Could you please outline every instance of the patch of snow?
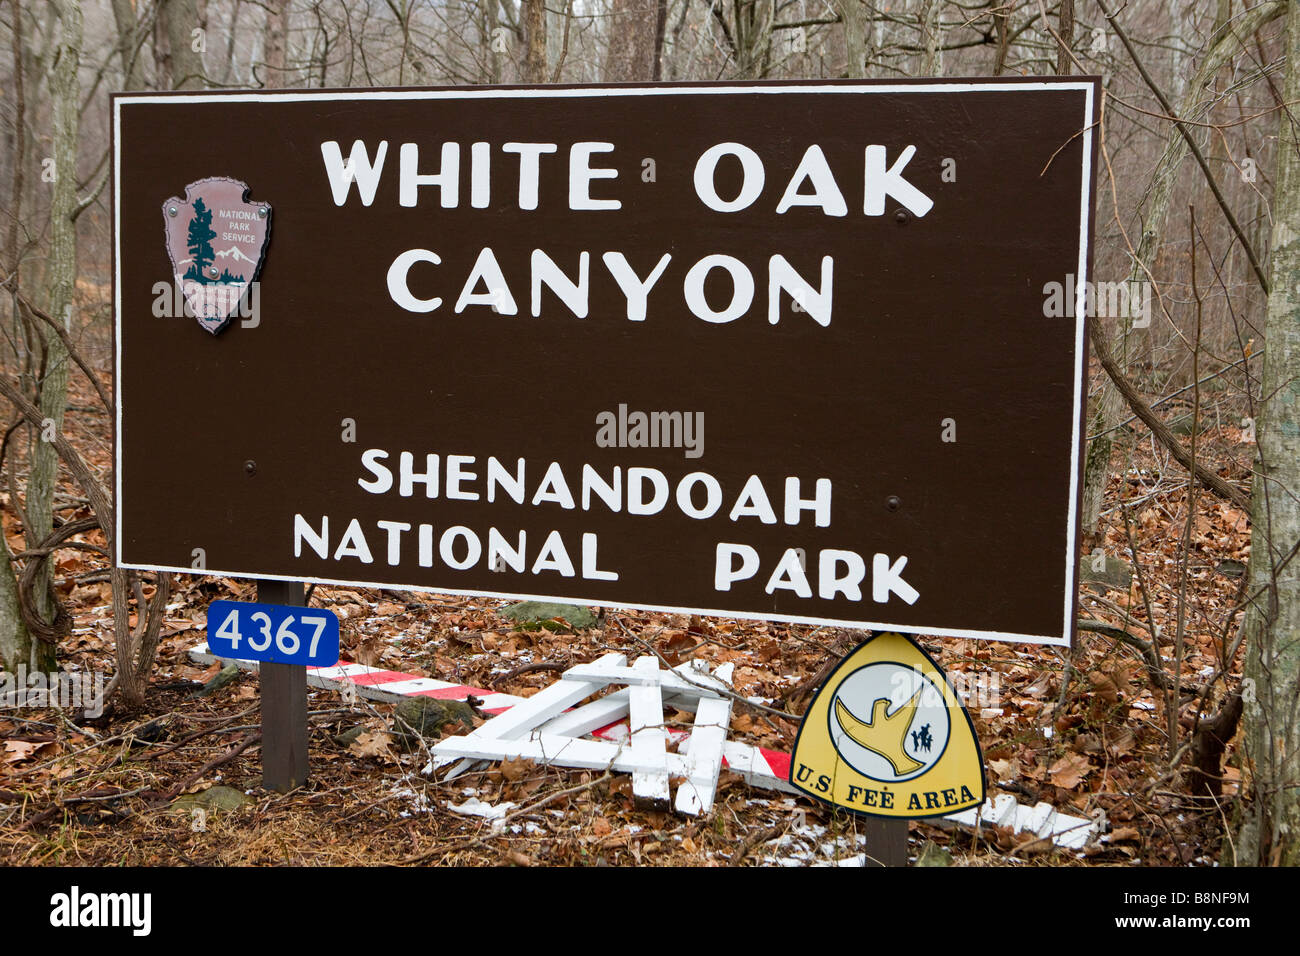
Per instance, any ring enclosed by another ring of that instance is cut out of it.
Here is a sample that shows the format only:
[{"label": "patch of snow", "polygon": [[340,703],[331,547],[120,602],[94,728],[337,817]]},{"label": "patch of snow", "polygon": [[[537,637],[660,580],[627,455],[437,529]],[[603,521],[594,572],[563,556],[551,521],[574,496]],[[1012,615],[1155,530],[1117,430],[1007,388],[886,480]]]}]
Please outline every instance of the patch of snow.
[{"label": "patch of snow", "polygon": [[837,866],[861,866],[865,864],[865,853],[859,851],[866,843],[865,834],[843,833],[829,840],[827,827],[816,824],[798,823],[777,839],[767,844],[773,851],[762,858],[764,863],[787,867],[796,866],[818,867]]},{"label": "patch of snow", "polygon": [[418,792],[410,788],[403,787],[393,791],[393,796],[409,798],[411,802],[411,810],[402,812],[401,816],[408,816],[410,812],[429,813],[437,809],[429,801],[423,792]]},{"label": "patch of snow", "polygon": [[460,805],[448,803],[447,809],[460,815],[481,817],[487,820],[502,820],[508,812],[516,806],[515,802],[508,801],[497,804],[488,804],[481,801],[476,797],[469,797]]}]

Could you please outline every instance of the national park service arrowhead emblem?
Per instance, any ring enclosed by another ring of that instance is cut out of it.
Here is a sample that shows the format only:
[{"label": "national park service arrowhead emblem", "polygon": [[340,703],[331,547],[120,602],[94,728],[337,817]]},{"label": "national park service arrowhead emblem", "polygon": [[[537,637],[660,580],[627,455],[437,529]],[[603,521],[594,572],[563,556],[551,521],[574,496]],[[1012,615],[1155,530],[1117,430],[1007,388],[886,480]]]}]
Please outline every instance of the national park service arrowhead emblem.
[{"label": "national park service arrowhead emblem", "polygon": [[801,725],[791,761],[790,783],[802,792],[822,801],[865,815],[911,819],[945,815],[981,805],[986,797],[982,756],[971,719],[940,667],[915,643],[901,634],[886,633],[870,638],[843,659],[812,701]]},{"label": "national park service arrowhead emblem", "polygon": [[162,206],[167,246],[174,277],[187,308],[203,328],[216,335],[236,313],[247,314],[250,299],[257,301],[257,284],[269,238],[271,208],[268,204],[248,201],[249,187],[241,181],[217,176],[188,184],[183,198],[169,198]]}]

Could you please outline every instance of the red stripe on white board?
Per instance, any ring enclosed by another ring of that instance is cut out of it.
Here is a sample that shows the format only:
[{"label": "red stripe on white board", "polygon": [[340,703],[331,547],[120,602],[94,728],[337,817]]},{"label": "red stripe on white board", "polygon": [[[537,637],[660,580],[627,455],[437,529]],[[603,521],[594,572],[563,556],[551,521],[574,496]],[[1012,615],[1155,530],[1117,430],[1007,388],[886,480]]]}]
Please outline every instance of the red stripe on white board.
[{"label": "red stripe on white board", "polygon": [[409,696],[420,696],[446,700],[462,700],[469,695],[478,698],[485,698],[489,696],[496,696],[495,692],[463,685],[452,686],[412,691],[396,691]]},{"label": "red stripe on white board", "polygon": [[378,687],[384,684],[389,684],[410,680],[415,676],[393,671],[376,671],[371,673],[352,675],[347,677],[352,683],[362,686]]},{"label": "red stripe on white board", "polygon": [[[469,695],[483,700],[482,711],[493,716],[503,713],[524,698],[469,686],[439,681],[410,674],[370,667],[341,659],[332,667],[307,667],[309,674],[331,684],[349,683],[384,692],[387,685],[407,684],[392,691],[396,696],[421,696],[444,700],[465,700]],[[782,779],[789,779],[790,754],[759,748],[749,748],[752,755],[752,772],[763,773]],[[593,736],[616,741],[624,739],[627,735],[625,719],[595,731]],[[192,649],[190,654],[214,657],[205,642]],[[723,766],[731,766],[724,755]]]}]

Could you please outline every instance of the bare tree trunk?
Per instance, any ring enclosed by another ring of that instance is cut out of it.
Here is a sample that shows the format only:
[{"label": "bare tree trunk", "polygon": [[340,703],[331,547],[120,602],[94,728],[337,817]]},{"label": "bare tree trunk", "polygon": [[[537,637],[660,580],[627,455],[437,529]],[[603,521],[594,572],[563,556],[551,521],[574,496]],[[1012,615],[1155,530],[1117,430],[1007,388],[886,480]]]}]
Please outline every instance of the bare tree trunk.
[{"label": "bare tree trunk", "polygon": [[1074,0],[1060,0],[1060,5],[1058,25],[1058,54],[1056,71],[1058,75],[1068,75],[1073,73],[1073,60],[1071,56],[1074,32]]},{"label": "bare tree trunk", "polygon": [[13,672],[19,664],[33,664],[32,638],[22,618],[19,602],[17,581],[11,560],[7,544],[0,539],[0,667]]},{"label": "bare tree trunk", "polygon": [[[1243,693],[1247,752],[1254,792],[1238,842],[1238,863],[1300,865],[1300,122],[1292,111],[1283,109],[1280,114],[1273,212],[1271,282],[1266,314],[1266,342],[1257,428],[1258,456],[1253,488],[1250,594],[1257,597],[1247,608],[1243,624],[1247,656]],[[1296,103],[1300,95],[1300,4],[1289,5],[1284,103]]]},{"label": "bare tree trunk", "polygon": [[124,89],[129,91],[141,89],[141,83],[136,40],[137,23],[136,14],[132,0],[112,0],[112,9],[118,36],[118,50],[122,64]]},{"label": "bare tree trunk", "polygon": [[[1173,102],[1180,102],[1185,95],[1187,89],[1185,80],[1187,55],[1180,42],[1183,38],[1192,36],[1196,19],[1196,5],[1183,3],[1179,0],[1167,0],[1168,29],[1174,40],[1170,44],[1170,80],[1167,92]],[[1211,37],[1216,35],[1212,30]]]},{"label": "bare tree trunk", "polygon": [[655,21],[651,65],[651,80],[657,82],[662,78],[662,58],[665,39],[667,15],[667,0],[655,0]]},{"label": "bare tree trunk", "polygon": [[166,45],[166,53],[163,58],[164,74],[161,79],[169,89],[197,89],[206,86],[202,50],[206,44],[205,17],[197,0],[162,0],[158,8],[156,34],[156,42],[161,39]]},{"label": "bare tree trunk", "polygon": [[544,0],[522,0],[522,13],[525,38],[524,83],[541,84],[547,82],[547,47],[546,12]]},{"label": "bare tree trunk", "polygon": [[[83,41],[83,19],[79,2],[63,0],[58,5],[60,37],[51,60],[49,81],[52,103],[52,142],[54,176],[50,214],[50,246],[47,270],[49,313],[69,331],[72,327],[76,270],[77,148],[80,88],[77,70]],[[43,421],[33,448],[26,502],[28,545],[38,547],[53,531],[53,500],[58,478],[58,456],[51,439],[62,430],[67,401],[69,356],[61,338],[52,330],[45,330],[46,358],[38,402]],[[46,562],[36,579],[31,595],[35,612],[44,622],[53,624],[58,607],[52,589],[52,562]],[[50,672],[57,668],[54,646],[37,640],[31,644],[29,667]]]},{"label": "bare tree trunk", "polygon": [[[13,41],[14,46],[16,151],[12,188],[12,205],[7,254],[6,273],[14,282],[12,305],[15,328],[20,324],[16,273],[20,265],[18,229],[24,185],[23,169],[25,160],[25,103],[23,83],[23,61],[21,56],[22,16],[20,0],[13,0],[14,14]],[[6,540],[0,534],[0,667],[14,672],[19,664],[35,664],[33,640],[22,617],[17,579]]]},{"label": "bare tree trunk", "polygon": [[499,29],[498,0],[486,0],[483,6],[484,12],[484,44],[486,52],[488,71],[488,82],[495,85],[502,83],[502,60],[497,41],[497,30]]},{"label": "bare tree trunk", "polygon": [[937,77],[943,74],[942,58],[942,37],[941,18],[943,5],[942,0],[922,0],[919,16],[922,30],[922,44],[924,52],[921,70],[923,76]]},{"label": "bare tree trunk", "polygon": [[[23,12],[20,0],[12,0],[13,24],[11,29],[14,77],[14,110],[15,138],[10,217],[5,260],[6,275],[14,282],[11,301],[16,331],[20,322],[16,274],[20,266],[19,227],[24,187],[24,169],[26,161],[26,118],[22,42]],[[0,666],[13,671],[17,665],[31,661],[32,639],[21,616],[17,581],[7,544],[0,535]]]},{"label": "bare tree trunk", "polygon": [[[654,71],[653,63],[656,47],[656,28],[658,13],[658,0],[613,0],[609,22],[608,45],[605,58],[604,77],[607,81],[642,81],[652,78]],[[666,20],[666,6],[663,12]]]},{"label": "bare tree trunk", "polygon": [[227,85],[230,81],[235,66],[236,40],[239,35],[239,19],[241,14],[243,0],[234,0],[229,25],[224,29],[227,39],[225,50],[222,59],[222,69],[218,85]]},{"label": "bare tree trunk", "polygon": [[870,20],[867,7],[864,0],[835,0],[834,7],[843,24],[846,52],[845,78],[865,78],[867,74],[868,36],[870,28]]},{"label": "bare tree trunk", "polygon": [[[20,0],[12,0],[13,15],[14,19],[11,34],[12,41],[14,106],[14,147],[7,245],[5,266],[8,276],[16,276],[20,265],[19,229],[25,185],[25,168],[27,160],[26,127],[26,103],[24,79],[25,65],[23,54],[23,12]],[[16,282],[14,288],[13,314],[17,320]]]},{"label": "bare tree trunk", "polygon": [[262,78],[264,87],[276,88],[288,85],[287,58],[289,7],[290,0],[271,0],[267,7],[265,29],[265,74]]},{"label": "bare tree trunk", "polygon": [[770,59],[776,8],[775,0],[748,0],[732,4],[735,11],[734,38],[738,76],[742,79],[761,78]]},{"label": "bare tree trunk", "polygon": [[993,10],[992,14],[996,36],[994,64],[991,71],[993,76],[1000,76],[1004,69],[1008,53],[1010,33],[1009,28],[1009,14],[1005,5],[998,3],[998,0],[988,0]]}]

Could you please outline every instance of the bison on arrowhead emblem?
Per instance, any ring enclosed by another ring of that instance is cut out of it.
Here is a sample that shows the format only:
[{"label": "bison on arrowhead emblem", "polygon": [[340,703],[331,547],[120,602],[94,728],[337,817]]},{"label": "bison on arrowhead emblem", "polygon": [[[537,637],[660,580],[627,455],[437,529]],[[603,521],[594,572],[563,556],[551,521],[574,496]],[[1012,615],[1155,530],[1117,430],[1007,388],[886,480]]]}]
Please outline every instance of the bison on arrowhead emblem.
[{"label": "bison on arrowhead emblem", "polygon": [[271,206],[248,200],[249,187],[240,181],[220,176],[189,183],[182,198],[169,198],[163,205],[166,244],[175,280],[184,297],[187,308],[203,328],[214,334],[220,332],[234,315],[260,273],[269,237]]}]

